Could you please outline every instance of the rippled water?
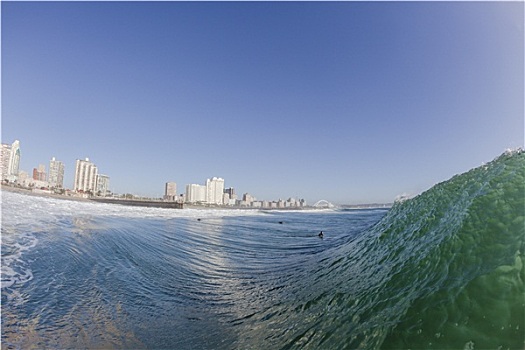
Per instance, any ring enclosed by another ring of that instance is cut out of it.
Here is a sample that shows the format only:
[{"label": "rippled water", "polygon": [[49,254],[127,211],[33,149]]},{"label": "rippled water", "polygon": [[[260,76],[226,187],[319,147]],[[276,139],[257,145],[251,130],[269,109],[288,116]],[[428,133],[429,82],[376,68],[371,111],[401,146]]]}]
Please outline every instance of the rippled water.
[{"label": "rippled water", "polygon": [[[128,207],[95,203],[73,202],[2,192],[2,348],[127,348],[213,349],[322,348],[330,349],[421,348],[511,348],[524,349],[525,297],[523,259],[525,248],[525,154],[519,151],[503,155],[489,164],[453,178],[410,200],[397,204],[390,210],[338,210],[294,212],[225,210],[178,210]],[[316,235],[321,229],[325,234],[322,240]]]},{"label": "rippled water", "polygon": [[[303,275],[307,279],[323,260],[337,253],[336,249],[379,220],[385,214],[384,210],[353,211],[271,212],[232,210],[174,210],[139,208],[65,201],[3,192],[2,257],[3,344],[24,348],[29,345],[48,347],[68,347],[227,348],[238,346],[243,334],[243,325],[255,317],[271,320],[268,309],[275,308],[285,300],[295,300],[289,292]],[[326,233],[322,240],[317,235],[320,229]]]}]

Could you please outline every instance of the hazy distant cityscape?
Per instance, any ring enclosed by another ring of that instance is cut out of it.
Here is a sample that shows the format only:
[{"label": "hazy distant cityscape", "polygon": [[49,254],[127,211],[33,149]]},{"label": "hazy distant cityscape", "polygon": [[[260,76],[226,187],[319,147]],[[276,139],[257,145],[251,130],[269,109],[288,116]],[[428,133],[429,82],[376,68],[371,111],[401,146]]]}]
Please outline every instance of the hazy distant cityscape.
[{"label": "hazy distant cityscape", "polygon": [[[164,196],[160,198],[145,198],[129,193],[121,194],[113,193],[110,189],[110,176],[100,173],[97,166],[88,158],[76,160],[73,187],[69,189],[64,186],[64,179],[65,167],[63,162],[53,157],[49,162],[48,171],[43,163],[32,169],[32,173],[20,170],[20,140],[15,140],[12,144],[2,143],[1,147],[1,178],[2,184],[8,184],[27,189],[37,193],[45,193],[84,198],[103,197],[133,199],[148,199],[182,203],[194,205],[217,206],[232,206],[256,208],[300,208],[308,206],[305,200],[293,198],[273,200],[260,200],[248,193],[244,193],[240,198],[237,194],[234,187],[225,188],[225,179],[218,177],[213,177],[205,180],[204,184],[186,184],[184,193],[178,193],[177,182],[169,181],[164,184]],[[329,202],[323,201],[322,205],[331,206]]]}]

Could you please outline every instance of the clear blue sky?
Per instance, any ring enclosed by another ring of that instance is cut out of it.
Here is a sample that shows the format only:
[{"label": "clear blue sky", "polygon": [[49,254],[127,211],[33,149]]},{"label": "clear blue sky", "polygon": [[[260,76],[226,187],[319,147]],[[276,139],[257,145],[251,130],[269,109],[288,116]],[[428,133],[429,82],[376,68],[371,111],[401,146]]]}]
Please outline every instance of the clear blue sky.
[{"label": "clear blue sky", "polygon": [[237,2],[215,3],[183,2],[2,2],[2,142],[21,141],[21,169],[30,172],[54,156],[66,164],[66,187],[72,187],[75,159],[89,157],[103,174],[110,175],[112,191],[161,196],[165,181],[176,181],[180,193],[188,183],[203,183],[207,177],[220,176],[240,194],[248,192],[260,199],[271,200],[293,196],[305,198],[310,204],[322,198],[338,203],[389,202],[402,193],[417,194],[444,180],[493,159],[507,149],[524,145],[524,2],[401,2],[389,3],[343,2]]}]

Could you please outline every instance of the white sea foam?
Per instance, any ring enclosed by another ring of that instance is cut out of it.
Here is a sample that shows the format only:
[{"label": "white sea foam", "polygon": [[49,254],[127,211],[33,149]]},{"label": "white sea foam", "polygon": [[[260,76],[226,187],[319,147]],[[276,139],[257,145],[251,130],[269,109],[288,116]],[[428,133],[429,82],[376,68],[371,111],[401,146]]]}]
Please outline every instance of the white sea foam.
[{"label": "white sea foam", "polygon": [[22,232],[15,234],[8,228],[2,225],[2,253],[0,271],[1,278],[0,281],[0,286],[3,295],[4,293],[9,300],[13,300],[17,303],[22,301],[20,293],[10,288],[16,285],[22,285],[33,279],[33,273],[23,258],[24,253],[37,245],[38,240],[34,234],[30,232]]},{"label": "white sea foam", "polygon": [[504,155],[510,156],[509,155],[519,154],[525,151],[524,150],[522,147],[518,147],[516,148],[508,148],[504,151]]},{"label": "white sea foam", "polygon": [[394,199],[394,202],[403,202],[410,199],[414,197],[414,195],[406,193],[403,193],[399,195]]},{"label": "white sea foam", "polygon": [[210,218],[230,216],[238,216],[261,215],[261,211],[253,210],[207,209],[172,209],[135,207],[112,204],[63,200],[54,198],[33,196],[5,191],[2,191],[1,196],[2,202],[1,207],[2,216],[1,238],[2,242],[1,273],[0,287],[9,300],[17,299],[17,292],[13,288],[18,285],[25,284],[33,278],[33,274],[23,256],[25,252],[35,247],[38,242],[37,236],[38,232],[49,232],[49,226],[57,226],[64,222],[74,222],[76,227],[88,224],[91,217],[150,218],[168,219],[175,218]]},{"label": "white sea foam", "polygon": [[137,207],[112,204],[63,200],[54,198],[46,197],[29,196],[21,194],[8,192],[2,192],[2,210],[4,211],[3,220],[14,224],[18,223],[37,222],[42,223],[56,220],[56,218],[67,216],[83,216],[87,215],[92,216],[103,217],[107,216],[114,217],[139,218],[151,217],[156,218],[187,218],[210,217],[241,216],[246,216],[261,215],[261,212],[257,210],[237,209],[173,209],[159,208]]}]

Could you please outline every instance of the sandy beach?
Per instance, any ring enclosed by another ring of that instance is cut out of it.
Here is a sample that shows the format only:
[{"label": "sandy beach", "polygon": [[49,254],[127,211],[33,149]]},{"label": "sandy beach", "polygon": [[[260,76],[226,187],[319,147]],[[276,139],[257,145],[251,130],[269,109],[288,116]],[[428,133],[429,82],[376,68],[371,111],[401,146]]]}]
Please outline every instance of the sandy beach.
[{"label": "sandy beach", "polygon": [[38,192],[23,188],[6,185],[1,185],[0,188],[1,191],[6,191],[23,194],[33,196],[43,197],[47,197],[65,200],[78,201],[86,202],[91,200],[87,198],[72,196],[62,195],[51,193],[42,192]]}]

